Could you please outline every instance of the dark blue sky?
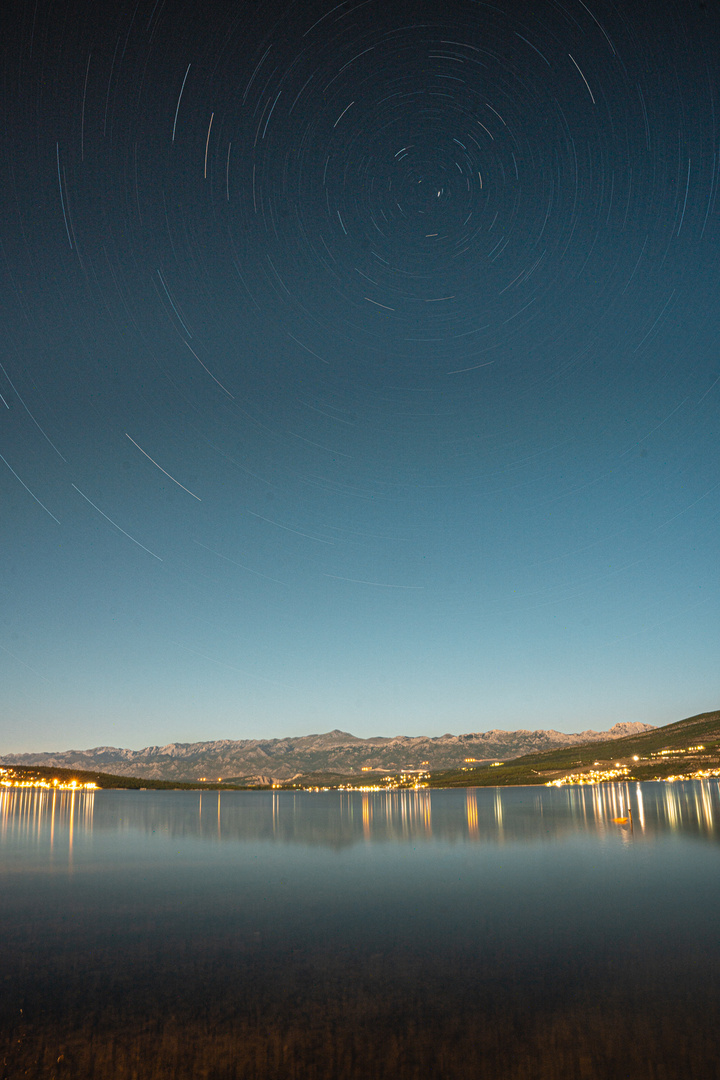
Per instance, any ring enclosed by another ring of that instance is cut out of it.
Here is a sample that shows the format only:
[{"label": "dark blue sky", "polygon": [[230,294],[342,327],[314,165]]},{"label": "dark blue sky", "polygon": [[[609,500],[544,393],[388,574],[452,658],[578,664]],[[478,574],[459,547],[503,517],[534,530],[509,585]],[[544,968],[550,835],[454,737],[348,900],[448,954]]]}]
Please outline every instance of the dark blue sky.
[{"label": "dark blue sky", "polygon": [[0,601],[1,751],[304,734],[339,727],[361,735],[549,727],[570,731],[633,719],[662,724],[718,705],[718,412],[720,405],[720,25],[715,4],[626,3],[313,3],[248,5],[39,1],[18,6],[14,33],[4,38],[1,244],[0,497],[3,559]]}]

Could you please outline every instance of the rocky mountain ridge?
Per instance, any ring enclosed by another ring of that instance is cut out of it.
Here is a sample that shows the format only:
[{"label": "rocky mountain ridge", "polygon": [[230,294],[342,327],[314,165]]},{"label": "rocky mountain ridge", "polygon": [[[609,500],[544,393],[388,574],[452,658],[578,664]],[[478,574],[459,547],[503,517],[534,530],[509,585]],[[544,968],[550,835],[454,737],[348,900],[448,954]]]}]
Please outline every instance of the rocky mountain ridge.
[{"label": "rocky mountain ridge", "polygon": [[396,771],[424,767],[430,770],[458,768],[466,761],[507,760],[530,753],[625,736],[651,730],[653,725],[631,722],[615,724],[608,732],[589,730],[578,733],[566,733],[553,730],[494,730],[459,735],[375,737],[364,739],[336,729],[327,733],[291,738],[260,740],[219,740],[191,743],[174,743],[135,750],[106,746],[83,750],[7,755],[0,757],[0,765],[33,765],[91,770],[144,778],[182,781],[200,779],[287,780],[299,775],[315,772],[359,773],[364,768]]}]

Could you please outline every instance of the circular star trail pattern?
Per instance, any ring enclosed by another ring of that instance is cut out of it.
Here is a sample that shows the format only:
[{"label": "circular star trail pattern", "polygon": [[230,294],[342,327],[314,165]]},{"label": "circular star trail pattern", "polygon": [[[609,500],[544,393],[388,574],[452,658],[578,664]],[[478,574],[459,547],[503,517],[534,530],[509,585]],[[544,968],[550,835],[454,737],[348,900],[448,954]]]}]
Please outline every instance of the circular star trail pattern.
[{"label": "circular star trail pattern", "polygon": [[54,733],[82,745],[285,734],[339,727],[362,734],[546,726],[575,730],[630,719],[664,722],[712,705],[716,679],[718,361],[718,20],[711,6],[662,3],[650,20],[640,4],[346,3],[235,8],[162,2],[92,6],[78,1],[20,11],[5,49],[2,248],[4,298],[0,468],[6,574],[0,646],[9,704],[4,737],[8,749],[47,745]]}]

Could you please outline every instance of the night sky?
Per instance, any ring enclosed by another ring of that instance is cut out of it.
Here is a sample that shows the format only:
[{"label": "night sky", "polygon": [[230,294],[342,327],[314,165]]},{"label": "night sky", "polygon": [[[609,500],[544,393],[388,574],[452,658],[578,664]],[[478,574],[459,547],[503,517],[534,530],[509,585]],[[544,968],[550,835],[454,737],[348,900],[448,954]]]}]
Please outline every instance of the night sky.
[{"label": "night sky", "polygon": [[615,2],[402,3],[389,0],[264,4],[39,0],[18,5],[2,44],[0,470],[2,752],[296,735],[341,728],[362,736],[544,727],[575,731],[631,719],[663,724],[718,705],[720,308],[720,22],[715,4]]}]

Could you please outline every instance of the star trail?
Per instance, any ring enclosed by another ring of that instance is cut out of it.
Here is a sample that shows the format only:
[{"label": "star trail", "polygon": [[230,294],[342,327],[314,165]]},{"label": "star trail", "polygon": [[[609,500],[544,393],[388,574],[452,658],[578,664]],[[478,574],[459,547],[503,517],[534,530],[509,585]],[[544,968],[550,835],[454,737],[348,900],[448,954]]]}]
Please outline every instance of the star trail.
[{"label": "star trail", "polygon": [[364,2],[243,5],[43,1],[18,7],[3,46],[0,428],[0,497],[3,559],[0,622],[3,752],[302,734],[338,727],[362,735],[548,727],[571,731],[633,719],[660,724],[716,706],[718,688],[718,411],[720,407],[719,22],[714,4],[583,3]]}]

